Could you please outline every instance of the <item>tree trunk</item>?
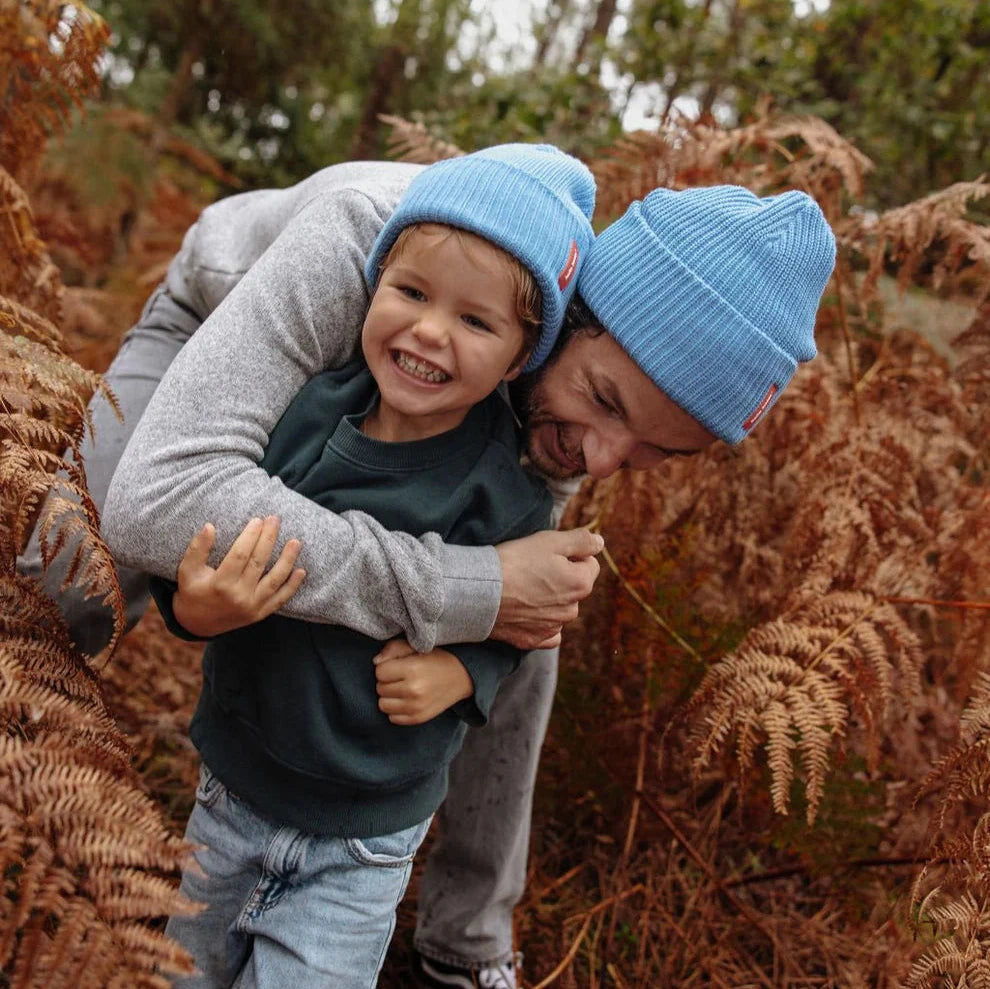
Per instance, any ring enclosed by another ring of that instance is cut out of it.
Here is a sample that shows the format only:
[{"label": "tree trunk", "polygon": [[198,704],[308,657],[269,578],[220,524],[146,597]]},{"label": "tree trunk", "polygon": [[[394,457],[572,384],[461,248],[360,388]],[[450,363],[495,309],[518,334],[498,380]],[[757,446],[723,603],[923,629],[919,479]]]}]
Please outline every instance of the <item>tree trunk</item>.
[{"label": "tree trunk", "polygon": [[178,66],[173,74],[169,88],[156,116],[156,123],[162,131],[167,131],[177,119],[187,104],[193,81],[192,71],[193,67],[203,54],[204,46],[202,34],[198,34],[186,44],[181,54]]},{"label": "tree trunk", "polygon": [[405,58],[405,51],[394,45],[385,49],[377,64],[365,102],[363,112],[352,142],[349,156],[351,160],[362,160],[374,156],[379,115],[387,111],[390,98],[394,88],[396,78],[401,73]]},{"label": "tree trunk", "polygon": [[683,52],[674,70],[673,80],[666,90],[664,108],[660,118],[661,126],[665,125],[669,120],[674,101],[681,93],[685,74],[690,72],[694,59],[698,35],[706,25],[711,15],[712,0],[705,0],[700,14],[699,21],[695,26]]},{"label": "tree trunk", "polygon": [[377,62],[365,100],[361,117],[350,148],[350,160],[360,160],[372,157],[376,150],[376,139],[379,123],[378,116],[390,110],[389,103],[403,69],[410,47],[407,40],[414,37],[415,27],[419,20],[420,0],[402,0],[395,22],[391,29],[389,42],[383,48]]},{"label": "tree trunk", "polygon": [[538,39],[537,48],[534,59],[534,67],[541,67],[545,65],[550,49],[556,39],[560,27],[570,9],[570,0],[557,0],[555,7],[556,13],[548,14],[548,18],[541,31]]},{"label": "tree trunk", "polygon": [[599,70],[603,56],[605,43],[610,26],[616,14],[617,0],[599,0],[594,21],[582,36],[574,56],[575,64],[580,64],[588,47],[597,43],[597,49],[593,55],[593,70]]},{"label": "tree trunk", "polygon": [[[740,0],[736,0],[731,11],[724,55],[722,65],[731,72],[733,64],[738,57],[741,29],[745,16]],[[724,86],[723,80],[713,73],[710,78],[704,94],[700,100],[699,119],[710,117],[714,105]]]}]

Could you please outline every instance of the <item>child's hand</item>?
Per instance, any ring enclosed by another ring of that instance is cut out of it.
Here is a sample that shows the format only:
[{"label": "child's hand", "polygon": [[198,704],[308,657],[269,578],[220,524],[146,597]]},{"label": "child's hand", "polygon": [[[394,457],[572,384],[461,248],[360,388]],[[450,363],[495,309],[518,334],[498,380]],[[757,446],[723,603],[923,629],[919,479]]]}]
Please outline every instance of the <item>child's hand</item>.
[{"label": "child's hand", "polygon": [[421,654],[414,651],[404,638],[389,641],[374,659],[380,710],[387,715],[392,723],[399,725],[416,725],[430,720],[460,701],[474,694],[474,685],[466,669],[457,657],[443,649],[437,648],[428,653]]},{"label": "child's hand", "polygon": [[173,596],[173,609],[176,620],[193,635],[210,637],[259,621],[275,612],[297,591],[305,576],[305,570],[293,568],[302,546],[299,540],[289,540],[271,569],[265,573],[278,533],[280,521],[275,515],[264,519],[253,519],[245,526],[216,570],[207,564],[215,539],[215,529],[209,522],[191,539],[178,570],[178,589]]}]

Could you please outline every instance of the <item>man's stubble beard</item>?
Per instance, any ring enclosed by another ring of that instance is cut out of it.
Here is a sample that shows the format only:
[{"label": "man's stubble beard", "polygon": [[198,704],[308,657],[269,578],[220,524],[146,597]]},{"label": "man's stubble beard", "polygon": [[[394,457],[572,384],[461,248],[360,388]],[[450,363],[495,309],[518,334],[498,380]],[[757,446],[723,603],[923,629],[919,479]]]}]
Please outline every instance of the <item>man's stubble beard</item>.
[{"label": "man's stubble beard", "polygon": [[567,455],[580,462],[581,454],[573,455],[565,441],[566,425],[562,423],[550,412],[546,398],[546,381],[548,373],[554,362],[553,358],[549,360],[534,372],[521,376],[510,383],[509,389],[513,407],[522,425],[522,435],[523,447],[532,467],[549,478],[563,480],[582,475],[584,470],[573,470],[561,464],[545,450],[537,432],[539,426],[548,426],[556,431],[557,440]]}]

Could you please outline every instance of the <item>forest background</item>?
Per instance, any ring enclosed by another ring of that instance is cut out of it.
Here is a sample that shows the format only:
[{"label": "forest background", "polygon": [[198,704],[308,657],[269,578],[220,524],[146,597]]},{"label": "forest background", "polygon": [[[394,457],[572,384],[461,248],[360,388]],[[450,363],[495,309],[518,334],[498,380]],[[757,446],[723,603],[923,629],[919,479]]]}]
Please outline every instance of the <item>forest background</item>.
[{"label": "forest background", "polygon": [[[474,0],[201,0],[70,3],[0,0],[0,474],[0,986],[158,986],[184,959],[161,935],[161,917],[174,907],[181,831],[192,800],[196,760],[185,733],[198,686],[198,650],[166,637],[154,613],[102,656],[76,653],[42,589],[14,575],[14,558],[40,511],[51,554],[69,554],[74,579],[119,609],[119,593],[80,468],[61,455],[80,441],[88,397],[188,226],[209,201],[247,188],[288,184],[333,161],[401,155],[424,161],[506,140],[550,140],[590,163],[598,179],[600,224],[653,187],[738,182],[762,192],[801,187],[817,198],[836,230],[840,258],[819,318],[820,359],[801,371],[777,410],[742,447],[585,487],[567,521],[597,526],[608,541],[603,576],[563,648],[559,696],[541,768],[529,886],[516,920],[528,986],[990,986],[990,678],[987,407],[990,396],[990,237],[987,232],[990,6],[985,0],[623,0],[507,4]],[[414,879],[381,985],[405,985],[415,894]]]}]

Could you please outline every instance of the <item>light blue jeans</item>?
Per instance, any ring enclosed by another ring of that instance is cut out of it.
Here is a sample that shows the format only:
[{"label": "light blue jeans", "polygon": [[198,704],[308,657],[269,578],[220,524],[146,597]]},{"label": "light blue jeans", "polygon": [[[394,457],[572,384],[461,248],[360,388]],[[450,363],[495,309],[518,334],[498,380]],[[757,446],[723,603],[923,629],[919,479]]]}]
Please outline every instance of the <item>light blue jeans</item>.
[{"label": "light blue jeans", "polygon": [[[439,817],[438,840],[432,845],[419,891],[415,945],[423,954],[454,965],[476,967],[506,963],[513,955],[512,912],[524,890],[530,834],[530,813],[538,760],[551,709],[557,675],[557,649],[528,653],[518,670],[504,681],[493,705],[488,726],[468,732],[462,749],[450,767],[450,790]],[[160,288],[152,294],[137,325],[129,333],[104,377],[124,407],[124,423],[118,421],[103,398],[95,397],[90,407],[95,425],[96,440],[85,439],[82,448],[90,491],[101,508],[114,470],[129,437],[169,364],[200,323]],[[65,548],[48,572],[43,574],[36,532],[18,564],[18,571],[40,578],[61,607],[77,646],[94,654],[108,643],[112,626],[108,609],[96,597],[86,600],[78,590],[59,591],[73,547]],[[147,575],[121,567],[118,572],[128,605],[127,624],[131,628],[146,610],[149,600]]]},{"label": "light blue jeans", "polygon": [[196,916],[171,918],[165,932],[193,955],[199,973],[175,982],[182,989],[306,989],[325,986],[337,989],[373,989],[395,927],[396,909],[407,887],[414,856],[430,825],[429,819],[403,831],[374,838],[348,839],[313,835],[272,822],[239,800],[204,764],[185,838],[197,847],[194,866],[184,870],[180,892],[208,907]]}]

